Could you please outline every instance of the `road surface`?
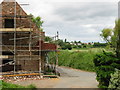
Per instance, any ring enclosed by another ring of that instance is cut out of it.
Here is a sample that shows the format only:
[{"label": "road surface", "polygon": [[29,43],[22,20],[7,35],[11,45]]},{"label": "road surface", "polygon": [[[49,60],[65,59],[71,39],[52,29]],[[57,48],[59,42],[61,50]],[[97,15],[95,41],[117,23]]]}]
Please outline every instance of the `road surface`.
[{"label": "road surface", "polygon": [[30,84],[34,84],[37,88],[97,88],[98,83],[95,78],[96,78],[96,74],[92,72],[88,72],[75,69],[63,67],[59,67],[58,70],[61,74],[60,78],[58,79],[49,79],[45,80],[47,79],[43,80],[31,80],[21,81],[13,82],[13,83],[25,86]]}]

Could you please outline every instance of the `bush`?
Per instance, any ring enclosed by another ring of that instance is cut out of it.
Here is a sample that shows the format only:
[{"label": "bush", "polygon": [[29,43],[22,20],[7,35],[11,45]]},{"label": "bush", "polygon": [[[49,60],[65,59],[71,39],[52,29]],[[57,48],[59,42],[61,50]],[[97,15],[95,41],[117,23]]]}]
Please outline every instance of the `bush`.
[{"label": "bush", "polygon": [[61,47],[63,48],[61,49],[66,50],[66,49],[71,50],[72,48],[73,47],[69,44],[67,44]]},{"label": "bush", "polygon": [[95,63],[97,77],[96,78],[99,82],[99,88],[107,88],[108,87],[112,72],[113,74],[114,72],[114,68],[116,68],[120,69],[120,60],[116,58],[116,54],[115,56],[112,52],[104,52],[100,54],[97,54],[94,59],[94,65]]},{"label": "bush", "polygon": [[78,45],[78,48],[82,48],[82,46],[80,45]]},{"label": "bush", "polygon": [[62,48],[61,46],[62,50],[66,50],[67,49],[66,46],[62,46]]},{"label": "bush", "polygon": [[105,43],[101,43],[97,42],[99,43],[94,43],[93,47],[95,48],[96,47],[105,47],[109,44]]},{"label": "bush", "polygon": [[83,48],[87,48],[87,46],[85,45],[83,45]]},{"label": "bush", "polygon": [[78,46],[76,45],[72,45],[72,48],[78,48]]},{"label": "bush", "polygon": [[68,50],[71,50],[72,48],[73,47],[69,44],[67,44],[65,45]]},{"label": "bush", "polygon": [[115,90],[120,90],[120,70],[116,69],[115,68],[115,73],[110,75],[112,76],[111,77],[108,88],[112,90],[114,89]]}]

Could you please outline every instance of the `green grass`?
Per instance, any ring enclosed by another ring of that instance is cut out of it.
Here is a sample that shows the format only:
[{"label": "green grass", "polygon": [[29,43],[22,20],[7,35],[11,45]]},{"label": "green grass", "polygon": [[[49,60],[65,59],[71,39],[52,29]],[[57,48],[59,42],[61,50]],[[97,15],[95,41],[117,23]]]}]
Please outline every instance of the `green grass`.
[{"label": "green grass", "polygon": [[90,71],[94,72],[95,70],[94,64],[93,61],[94,56],[98,53],[101,53],[103,49],[101,48],[95,48],[91,49],[86,50],[88,51],[84,50],[80,50],[76,51],[78,50],[72,51],[67,50],[65,51],[61,51],[59,54],[59,65],[62,66],[73,67],[71,68],[79,69],[83,70]]},{"label": "green grass", "polygon": [[31,85],[24,87],[26,86],[22,86],[14,84],[9,83],[2,81],[0,81],[1,85],[0,88],[1,86],[2,90],[6,89],[4,90],[11,89],[13,88],[14,90],[18,89],[20,89],[18,90],[23,89],[36,90],[36,87],[35,86],[31,84]]}]

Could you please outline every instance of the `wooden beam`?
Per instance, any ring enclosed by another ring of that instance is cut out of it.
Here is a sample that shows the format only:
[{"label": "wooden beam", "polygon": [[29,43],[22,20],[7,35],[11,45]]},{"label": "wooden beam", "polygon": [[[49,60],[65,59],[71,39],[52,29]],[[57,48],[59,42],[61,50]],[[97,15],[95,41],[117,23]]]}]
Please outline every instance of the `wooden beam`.
[{"label": "wooden beam", "polygon": [[32,73],[28,74],[20,74],[8,75],[3,75],[3,77],[9,77],[22,76],[31,76],[42,75],[39,73]]},{"label": "wooden beam", "polygon": [[[14,30],[14,28],[0,28],[1,33],[2,31],[5,32],[13,32]],[[26,31],[30,31],[30,28],[21,28],[23,29],[19,28],[16,28],[16,31],[21,31],[25,32]],[[33,32],[33,29],[32,30]]]}]

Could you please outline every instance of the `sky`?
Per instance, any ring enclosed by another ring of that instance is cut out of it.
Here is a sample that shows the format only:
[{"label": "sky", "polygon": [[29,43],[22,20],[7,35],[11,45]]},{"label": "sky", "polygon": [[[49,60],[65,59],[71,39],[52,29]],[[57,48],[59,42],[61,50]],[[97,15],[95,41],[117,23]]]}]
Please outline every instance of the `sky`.
[{"label": "sky", "polygon": [[[100,33],[102,29],[107,28],[114,28],[114,23],[118,16],[118,1],[120,0],[23,0],[15,0],[20,4],[28,4],[30,5],[22,6],[25,11],[29,14],[31,13],[35,16],[40,16],[44,22],[43,24],[43,28],[46,34],[46,36],[55,36],[57,31],[59,32],[59,38],[65,40],[63,39],[67,39],[67,41],[74,41],[91,42],[104,42],[100,36]],[[0,2],[2,1],[4,0],[0,0]]]}]

